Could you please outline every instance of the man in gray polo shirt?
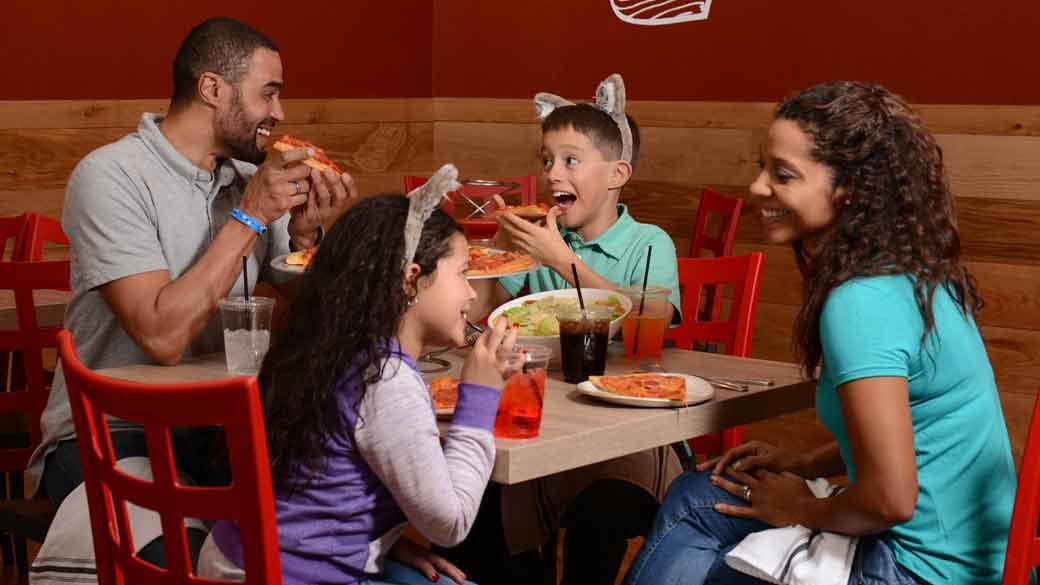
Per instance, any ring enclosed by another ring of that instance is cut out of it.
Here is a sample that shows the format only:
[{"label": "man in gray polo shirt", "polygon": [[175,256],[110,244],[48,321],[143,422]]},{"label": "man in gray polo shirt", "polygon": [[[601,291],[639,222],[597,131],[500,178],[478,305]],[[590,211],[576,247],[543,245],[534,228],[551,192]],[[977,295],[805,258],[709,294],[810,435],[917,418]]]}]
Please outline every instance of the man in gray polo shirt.
[{"label": "man in gray polo shirt", "polygon": [[[68,183],[62,222],[72,244],[72,295],[64,318],[82,360],[91,369],[138,363],[176,364],[185,356],[216,351],[222,348],[222,331],[216,318],[218,300],[242,289],[242,257],[248,257],[249,290],[266,274],[271,257],[317,244],[324,222],[332,222],[358,193],[349,174],[319,173],[299,163],[309,152],[299,149],[263,158],[272,130],[284,117],[279,100],[283,69],[275,43],[248,25],[231,19],[215,18],[196,26],[185,39],[174,61],[174,93],[167,116],[144,114],[136,132],[89,154],[77,166]],[[42,486],[56,506],[83,480],[65,383],[59,367],[42,421],[44,439],[29,465],[36,486]],[[211,453],[191,434],[175,438],[178,465],[200,483],[220,480],[209,476]],[[118,458],[146,454],[143,432],[124,425],[113,437]]]}]

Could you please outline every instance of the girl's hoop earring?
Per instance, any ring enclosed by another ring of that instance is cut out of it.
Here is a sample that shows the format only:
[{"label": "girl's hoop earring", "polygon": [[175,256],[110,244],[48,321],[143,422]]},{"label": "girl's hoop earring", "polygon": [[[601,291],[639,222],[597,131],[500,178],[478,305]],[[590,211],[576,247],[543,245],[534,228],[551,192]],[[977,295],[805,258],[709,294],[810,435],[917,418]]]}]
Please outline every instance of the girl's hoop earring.
[{"label": "girl's hoop earring", "polygon": [[417,303],[417,295],[409,298],[406,304],[408,308],[409,307],[414,307]]}]

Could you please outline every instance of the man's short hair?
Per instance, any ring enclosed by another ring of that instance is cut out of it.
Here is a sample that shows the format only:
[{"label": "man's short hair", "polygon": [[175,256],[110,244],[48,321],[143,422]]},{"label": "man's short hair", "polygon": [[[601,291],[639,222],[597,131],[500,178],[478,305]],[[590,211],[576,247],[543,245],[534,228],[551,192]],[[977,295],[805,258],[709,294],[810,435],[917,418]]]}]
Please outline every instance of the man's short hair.
[{"label": "man's short hair", "polygon": [[182,43],[175,57],[173,67],[173,78],[174,90],[171,102],[173,107],[185,106],[195,98],[196,87],[201,76],[208,71],[217,74],[236,85],[248,70],[254,52],[261,48],[278,51],[277,47],[271,39],[244,22],[225,17],[216,17],[205,21],[193,28]]},{"label": "man's short hair", "polygon": [[[622,149],[622,141],[620,128],[609,114],[595,106],[587,103],[580,103],[556,108],[542,122],[542,133],[571,128],[589,138],[606,160],[616,160],[620,158]],[[640,146],[640,131],[634,119],[626,114],[632,134],[632,158],[630,162],[634,171],[638,162]]]}]

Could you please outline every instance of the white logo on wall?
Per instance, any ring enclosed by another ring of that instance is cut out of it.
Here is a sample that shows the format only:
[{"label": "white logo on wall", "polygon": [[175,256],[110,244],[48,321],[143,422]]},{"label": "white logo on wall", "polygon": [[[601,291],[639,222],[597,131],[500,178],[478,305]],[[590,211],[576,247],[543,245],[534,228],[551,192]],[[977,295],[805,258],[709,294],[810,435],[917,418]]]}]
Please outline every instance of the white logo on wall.
[{"label": "white logo on wall", "polygon": [[706,20],[709,15],[711,0],[694,1],[678,0],[610,0],[611,7],[618,18],[624,22],[637,25],[652,26],[667,25],[688,22]]}]

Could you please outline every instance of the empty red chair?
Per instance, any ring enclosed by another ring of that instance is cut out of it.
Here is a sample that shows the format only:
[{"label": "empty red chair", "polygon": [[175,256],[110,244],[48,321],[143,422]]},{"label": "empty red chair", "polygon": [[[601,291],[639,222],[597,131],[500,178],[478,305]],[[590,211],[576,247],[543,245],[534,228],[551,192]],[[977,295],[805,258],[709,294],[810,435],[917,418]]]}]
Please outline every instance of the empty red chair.
[{"label": "empty red chair", "polygon": [[[744,358],[750,355],[764,255],[758,251],[747,255],[712,258],[678,258],[678,275],[682,293],[682,311],[684,318],[681,325],[670,330],[668,336],[679,348],[692,349],[694,342],[718,343],[724,345],[724,353]],[[742,440],[742,428],[735,427],[718,434],[708,435],[691,440],[690,445],[696,453],[720,453],[740,444]],[[729,313],[725,319],[721,318],[721,310],[709,319],[704,319],[697,309],[701,306],[702,292],[712,285],[719,296],[719,305],[723,305],[723,292],[726,286],[733,286]]]},{"label": "empty red chair", "polygon": [[[449,214],[456,217],[463,228],[467,239],[490,239],[496,233],[498,226],[496,221],[485,219],[479,219],[481,215],[496,208],[492,196],[506,192],[504,199],[509,203],[512,196],[519,195],[519,205],[531,205],[537,202],[536,178],[532,175],[484,181],[479,179],[463,179],[461,192],[452,192],[448,194],[449,199],[442,204],[442,208]],[[405,176],[405,189],[406,193],[426,183],[428,177]],[[471,213],[477,211],[477,206],[483,206],[483,212],[479,212],[472,218],[466,218]],[[457,210],[456,206],[469,207],[464,212]],[[510,183],[516,184],[516,188],[507,188]],[[465,197],[473,202],[466,201]],[[501,185],[506,183],[507,187]]]},{"label": "empty red chair", "polygon": [[27,235],[24,257],[20,258],[24,260],[39,261],[43,260],[43,251],[46,244],[53,244],[61,246],[69,246],[69,241],[61,226],[60,220],[44,215],[31,212],[28,216]]},{"label": "empty red chair", "polygon": [[0,433],[0,482],[6,483],[8,499],[0,500],[0,536],[3,540],[5,557],[10,556],[6,534],[11,534],[14,546],[14,560],[23,576],[28,574],[26,539],[42,542],[55,511],[46,499],[25,500],[23,475],[31,455],[41,440],[40,416],[48,400],[51,380],[44,370],[43,350],[57,346],[56,337],[61,325],[40,325],[33,297],[34,290],[68,289],[70,265],[68,261],[32,262],[0,262],[0,291],[10,291],[14,299],[16,322],[7,324],[0,331],[0,352],[4,357],[9,386],[0,395],[0,416],[5,422]]},{"label": "empty red chair", "polygon": [[[698,205],[697,216],[692,236],[689,254],[692,258],[701,257],[705,251],[711,252],[715,257],[731,256],[739,221],[743,207],[743,199],[727,197],[709,188],[704,188]],[[718,234],[710,235],[706,232],[711,215],[718,215],[720,228]]]},{"label": "empty red chair", "polygon": [[[99,583],[105,585],[132,583],[214,583],[192,575],[184,522],[187,517],[205,519],[230,519],[238,523],[242,541],[247,583],[280,585],[281,581],[280,558],[270,469],[258,387],[254,377],[239,377],[196,383],[151,385],[106,378],[87,369],[78,359],[70,332],[62,331],[57,338],[73,414],[89,507]],[[222,487],[189,487],[178,483],[170,434],[171,428],[214,426],[223,426],[233,484]],[[106,415],[142,425],[145,433],[154,481],[144,481],[117,469]],[[167,568],[159,568],[137,557],[127,509],[128,501],[157,512],[161,516]]]},{"label": "empty red chair", "polygon": [[[709,188],[704,188],[700,199],[688,257],[697,258],[708,252],[715,257],[731,256],[744,200],[725,196]],[[721,304],[721,297],[717,295],[714,288],[709,287],[704,294],[704,303],[699,310],[703,319],[717,319]],[[717,216],[719,229],[717,234],[708,234],[708,226],[712,216]]]},{"label": "empty red chair", "polygon": [[1032,567],[1040,566],[1040,537],[1037,532],[1040,515],[1040,393],[1035,403],[1022,460],[1013,514],[1011,522],[1003,576],[1003,585],[1029,585]]}]

